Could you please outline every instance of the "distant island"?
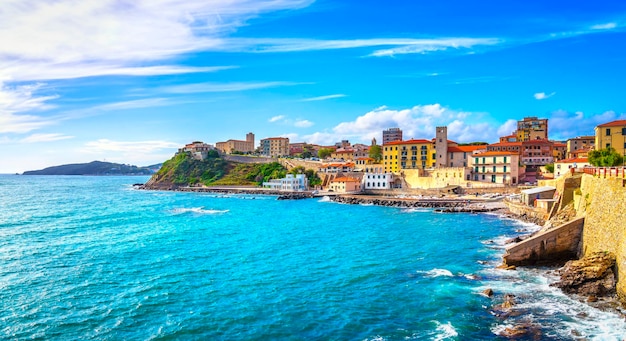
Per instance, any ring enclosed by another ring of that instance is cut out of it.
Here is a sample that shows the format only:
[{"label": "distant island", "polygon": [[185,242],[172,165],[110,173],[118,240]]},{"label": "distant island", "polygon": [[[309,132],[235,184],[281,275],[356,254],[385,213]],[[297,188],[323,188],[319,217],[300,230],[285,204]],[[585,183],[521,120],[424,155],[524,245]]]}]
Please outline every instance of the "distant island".
[{"label": "distant island", "polygon": [[107,162],[93,161],[89,163],[73,164],[62,165],[50,167],[41,170],[27,171],[22,174],[25,175],[150,175],[156,172],[160,168],[161,164],[144,167],[138,167],[133,165],[129,165]]}]

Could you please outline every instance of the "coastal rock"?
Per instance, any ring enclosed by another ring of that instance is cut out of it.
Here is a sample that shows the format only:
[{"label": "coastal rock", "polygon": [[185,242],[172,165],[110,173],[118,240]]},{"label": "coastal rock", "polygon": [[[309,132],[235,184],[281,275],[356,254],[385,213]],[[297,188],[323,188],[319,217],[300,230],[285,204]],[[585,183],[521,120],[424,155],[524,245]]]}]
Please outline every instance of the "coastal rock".
[{"label": "coastal rock", "polygon": [[492,297],[494,294],[493,290],[490,288],[485,289],[482,293],[484,296],[488,297]]},{"label": "coastal rock", "polygon": [[560,271],[560,280],[552,285],[560,288],[567,293],[590,297],[610,297],[616,294],[615,255],[608,252],[597,252],[579,260],[568,261]]},{"label": "coastal rock", "polygon": [[521,338],[535,340],[541,340],[542,335],[540,326],[532,323],[523,323],[511,327],[507,327],[498,335],[511,339],[516,339]]}]

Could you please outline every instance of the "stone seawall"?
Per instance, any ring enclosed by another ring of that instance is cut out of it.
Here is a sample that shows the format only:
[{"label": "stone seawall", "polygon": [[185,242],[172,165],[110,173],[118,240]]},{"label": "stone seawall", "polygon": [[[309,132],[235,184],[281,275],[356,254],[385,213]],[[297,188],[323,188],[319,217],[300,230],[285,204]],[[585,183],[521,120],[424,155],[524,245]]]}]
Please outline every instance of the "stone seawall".
[{"label": "stone seawall", "polygon": [[537,265],[561,263],[577,257],[580,249],[580,243],[585,219],[581,217],[558,227],[540,232],[527,239],[508,247],[507,247],[504,261],[506,265],[522,266],[525,265]]},{"label": "stone seawall", "polygon": [[579,214],[586,214],[585,227],[584,226],[582,251],[585,257],[596,252],[610,252],[616,255],[617,281],[617,292],[622,302],[626,303],[626,184],[626,180],[613,178],[602,178],[584,174],[582,180],[580,192],[575,194],[575,198],[579,202],[578,209],[580,210]]},{"label": "stone seawall", "polygon": [[467,200],[455,199],[416,199],[394,198],[390,198],[377,196],[355,195],[339,195],[337,196],[331,197],[331,200],[336,202],[348,204],[359,204],[409,208],[460,208],[468,206]]}]

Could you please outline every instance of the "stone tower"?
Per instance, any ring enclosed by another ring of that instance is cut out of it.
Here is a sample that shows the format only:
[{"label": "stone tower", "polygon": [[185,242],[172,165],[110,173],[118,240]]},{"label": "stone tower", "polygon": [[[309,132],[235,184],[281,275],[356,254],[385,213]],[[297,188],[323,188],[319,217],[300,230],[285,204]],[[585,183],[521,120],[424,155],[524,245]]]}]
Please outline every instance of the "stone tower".
[{"label": "stone tower", "polygon": [[435,167],[438,168],[447,167],[448,162],[447,157],[448,156],[447,149],[448,145],[447,132],[447,126],[441,127],[436,127],[435,152],[436,156]]},{"label": "stone tower", "polygon": [[246,134],[246,141],[249,146],[250,150],[250,151],[254,151],[255,147],[255,137],[253,133],[252,132],[248,132],[250,133]]}]

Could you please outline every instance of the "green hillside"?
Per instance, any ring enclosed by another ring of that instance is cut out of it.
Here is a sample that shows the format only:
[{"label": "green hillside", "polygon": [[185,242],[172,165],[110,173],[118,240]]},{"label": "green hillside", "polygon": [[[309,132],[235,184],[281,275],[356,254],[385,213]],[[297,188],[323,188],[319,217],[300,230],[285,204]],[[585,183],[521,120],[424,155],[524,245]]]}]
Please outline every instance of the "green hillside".
[{"label": "green hillside", "polygon": [[23,175],[149,175],[153,173],[151,170],[145,167],[140,167],[115,163],[96,161],[88,163],[76,164],[71,164],[49,167],[42,170],[30,171],[23,172]]}]

